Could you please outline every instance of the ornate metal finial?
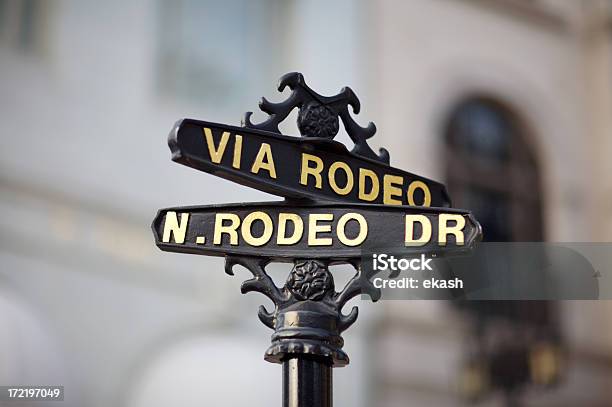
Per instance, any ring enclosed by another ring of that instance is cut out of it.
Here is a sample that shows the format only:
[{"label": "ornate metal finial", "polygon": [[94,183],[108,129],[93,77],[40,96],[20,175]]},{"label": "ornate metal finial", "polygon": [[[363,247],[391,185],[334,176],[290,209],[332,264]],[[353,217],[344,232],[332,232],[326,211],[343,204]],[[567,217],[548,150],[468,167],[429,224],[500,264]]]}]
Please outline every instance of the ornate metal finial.
[{"label": "ornate metal finial", "polygon": [[355,145],[352,153],[389,164],[389,152],[382,147],[377,155],[371,148],[366,141],[376,133],[376,126],[371,121],[365,128],[356,123],[349,113],[348,106],[352,107],[354,114],[358,114],[360,110],[360,103],[357,97],[349,87],[345,87],[335,96],[322,96],[307,86],[301,73],[293,72],[284,75],[280,80],[278,89],[281,93],[287,86],[293,91],[285,101],[278,103],[271,103],[264,97],[259,104],[260,109],[270,115],[265,121],[256,124],[250,121],[252,112],[246,112],[243,121],[244,127],[268,131],[280,134],[278,126],[290,113],[296,106],[299,110],[298,119],[298,127],[302,137],[312,137],[332,139],[336,136],[339,130],[339,123],[338,116],[342,121],[347,133]]},{"label": "ornate metal finial", "polygon": [[275,311],[269,312],[264,306],[260,306],[258,314],[261,321],[275,331],[272,337],[272,343],[265,354],[265,360],[272,362],[279,363],[290,354],[308,354],[330,358],[335,366],[343,366],[349,363],[349,357],[342,349],[344,342],[340,334],[356,321],[358,314],[358,308],[354,306],[348,315],[342,313],[343,306],[351,299],[363,292],[369,294],[373,301],[380,299],[380,290],[369,283],[368,279],[362,278],[358,262],[352,263],[357,272],[340,293],[334,290],[334,281],[326,263],[316,260],[296,260],[284,287],[280,289],[276,286],[264,269],[270,260],[248,257],[227,257],[225,269],[228,274],[233,274],[233,265],[242,265],[255,276],[241,285],[241,293],[256,291],[265,295],[275,303]]}]

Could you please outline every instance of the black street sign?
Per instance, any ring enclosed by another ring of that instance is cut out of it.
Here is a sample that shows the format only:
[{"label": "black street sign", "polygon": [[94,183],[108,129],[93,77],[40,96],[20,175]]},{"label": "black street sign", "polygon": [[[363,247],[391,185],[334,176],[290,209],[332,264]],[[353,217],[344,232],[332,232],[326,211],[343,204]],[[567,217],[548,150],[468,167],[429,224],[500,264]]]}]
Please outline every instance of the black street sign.
[{"label": "black street sign", "polygon": [[394,205],[450,207],[450,199],[444,185],[426,178],[390,166],[380,161],[360,156],[348,151],[344,144],[329,139],[306,137],[292,137],[259,130],[188,119],[176,123],[168,138],[173,160],[193,168],[269,193],[289,198]]},{"label": "black street sign", "polygon": [[152,225],[157,245],[161,250],[216,256],[236,255],[245,256],[257,256],[278,261],[292,261],[305,258],[346,261],[360,258],[364,250],[376,248],[402,248],[405,253],[436,253],[469,248],[478,239],[480,232],[478,224],[468,211],[444,208],[418,208],[403,206],[366,205],[352,204],[325,204],[303,205],[270,202],[171,208],[160,210]]},{"label": "black street sign", "polygon": [[[469,250],[481,237],[481,228],[469,211],[451,208],[451,201],[443,184],[390,166],[388,150],[374,152],[367,142],[377,131],[373,122],[362,128],[349,113],[359,113],[361,103],[350,88],[344,88],[335,96],[322,96],[307,86],[302,75],[294,72],[281,77],[278,91],[291,88],[291,94],[281,103],[273,103],[263,98],[259,108],[269,116],[262,123],[252,123],[250,112],[246,112],[242,127],[188,119],[180,120],[170,133],[168,141],[174,161],[237,183],[286,198],[283,202],[250,203],[168,208],[159,211],[152,224],[156,245],[164,251],[225,257],[225,271],[230,275],[235,264],[244,266],[254,277],[242,283],[241,292],[259,291],[274,303],[273,312],[260,305],[258,316],[264,324],[274,330],[271,344],[264,356],[265,360],[283,365],[283,406],[288,407],[332,407],[332,367],[345,366],[349,361],[341,334],[357,320],[357,306],[345,314],[342,308],[355,296],[365,293],[375,301],[382,295],[367,277],[369,273],[362,266],[363,256],[378,250],[410,255],[458,253]],[[349,262],[356,272],[342,289],[337,290],[329,265]],[[266,271],[267,264],[275,262],[293,262],[285,284],[279,288]],[[297,124],[301,137],[282,136],[278,126],[294,109],[298,109]],[[334,140],[341,122],[354,145],[351,150]]]}]

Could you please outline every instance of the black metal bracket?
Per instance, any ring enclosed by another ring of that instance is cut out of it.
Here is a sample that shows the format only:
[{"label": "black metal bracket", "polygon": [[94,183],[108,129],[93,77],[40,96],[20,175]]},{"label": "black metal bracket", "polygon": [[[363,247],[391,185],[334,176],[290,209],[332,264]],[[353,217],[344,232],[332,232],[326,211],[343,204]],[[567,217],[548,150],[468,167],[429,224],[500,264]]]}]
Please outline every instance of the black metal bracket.
[{"label": "black metal bracket", "polygon": [[307,86],[302,73],[292,72],[281,77],[277,91],[282,92],[287,86],[293,91],[285,101],[278,103],[269,102],[264,96],[259,104],[259,108],[270,116],[265,121],[256,124],[251,121],[252,112],[246,112],[243,121],[244,127],[272,132],[280,134],[278,126],[297,106],[299,110],[297,122],[299,131],[303,137],[312,137],[328,139],[333,139],[339,131],[339,117],[342,121],[348,135],[354,143],[353,153],[388,164],[390,160],[389,152],[382,147],[377,155],[366,142],[376,133],[376,125],[370,121],[366,127],[361,127],[350,115],[348,107],[351,106],[354,114],[358,114],[360,110],[360,101],[350,87],[344,87],[336,96],[322,96]]},{"label": "black metal bracket", "polygon": [[342,349],[344,342],[340,334],[356,321],[358,314],[358,309],[355,305],[347,315],[342,313],[343,306],[351,299],[363,292],[369,294],[374,302],[380,298],[380,290],[374,287],[367,278],[362,278],[361,269],[358,260],[351,263],[357,272],[340,292],[335,291],[333,277],[326,263],[316,260],[296,260],[283,288],[278,288],[265,270],[268,260],[254,257],[226,257],[225,272],[233,276],[233,266],[238,265],[245,267],[253,274],[253,278],[242,283],[241,290],[243,294],[253,291],[260,292],[273,301],[275,308],[273,312],[268,311],[263,305],[259,307],[258,316],[265,325],[274,330],[271,345],[265,353],[265,361],[280,363],[294,355],[306,355],[328,359],[336,367],[344,366],[349,363],[349,357]]}]

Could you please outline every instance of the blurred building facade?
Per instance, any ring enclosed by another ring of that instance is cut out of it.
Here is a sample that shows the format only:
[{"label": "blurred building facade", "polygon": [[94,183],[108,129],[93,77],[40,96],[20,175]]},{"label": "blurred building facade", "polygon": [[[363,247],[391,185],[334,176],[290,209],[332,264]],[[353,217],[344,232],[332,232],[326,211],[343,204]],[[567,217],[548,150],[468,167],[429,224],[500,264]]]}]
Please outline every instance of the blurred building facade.
[{"label": "blurred building facade", "polygon": [[[155,249],[148,225],[158,207],[276,199],[170,163],[164,135],[181,116],[238,124],[242,112],[255,109],[260,96],[278,100],[274,85],[282,73],[301,70],[313,88],[330,95],[347,84],[357,91],[363,106],[358,122],[375,121],[379,131],[373,142],[390,150],[392,165],[449,183],[460,193],[462,165],[454,164],[449,131],[455,112],[472,109],[466,120],[477,150],[495,151],[503,137],[520,137],[533,160],[499,191],[495,177],[482,183],[497,193],[485,208],[493,221],[503,215],[503,207],[521,202],[520,186],[530,185],[534,217],[513,216],[514,236],[518,239],[538,234],[548,241],[610,241],[612,237],[612,136],[612,8],[609,1],[499,0],[435,0],[351,2],[143,1],[124,2],[0,0],[0,190],[0,318],[7,329],[0,332],[0,384],[65,384],[67,405],[267,405],[280,402],[280,367],[262,361],[270,332],[256,320],[256,307],[264,298],[239,295],[240,279],[223,275],[221,260],[160,253]],[[345,336],[352,365],[335,371],[337,406],[456,405],[462,401],[457,389],[466,351],[466,318],[445,302],[396,301],[363,305],[360,320]],[[526,391],[522,398],[526,405],[604,405],[612,399],[612,305],[601,302],[561,302],[554,307],[568,352],[562,383],[546,391]],[[482,114],[488,110],[509,112],[521,129],[504,135],[493,114]],[[502,396],[492,395],[483,404],[499,405]],[[483,202],[461,195],[459,202]]]},{"label": "blurred building facade", "polygon": [[[445,1],[396,3],[382,1],[371,7],[372,25],[378,28],[372,47],[372,88],[377,90],[375,115],[386,147],[391,151],[393,163],[446,181],[456,205],[473,209],[484,224],[485,240],[500,241],[610,241],[611,185],[608,152],[612,150],[612,35],[610,23],[610,2],[512,1]],[[380,405],[399,406],[410,400],[416,405],[456,405],[458,374],[469,355],[470,343],[463,334],[471,328],[451,312],[448,303],[388,304],[379,333],[379,349],[395,349],[377,368],[377,400],[386,400]],[[545,315],[535,325],[548,321],[559,329],[568,352],[561,385],[547,390],[529,388],[519,399],[526,405],[606,405],[610,399],[610,303],[565,302],[554,304],[510,304],[510,312],[499,303],[484,304],[490,314],[496,308],[523,317],[513,330],[526,331],[526,322],[536,314]],[[505,402],[499,391],[483,402],[497,405]],[[503,325],[509,318],[487,318]],[[463,137],[464,149],[457,145]]]}]

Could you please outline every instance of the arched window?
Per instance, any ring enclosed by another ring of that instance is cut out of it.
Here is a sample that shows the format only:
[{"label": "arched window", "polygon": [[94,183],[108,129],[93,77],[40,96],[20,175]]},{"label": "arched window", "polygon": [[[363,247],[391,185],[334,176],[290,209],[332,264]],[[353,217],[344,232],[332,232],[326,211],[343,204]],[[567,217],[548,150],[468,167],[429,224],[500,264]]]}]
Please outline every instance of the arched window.
[{"label": "arched window", "polygon": [[[528,130],[517,114],[502,103],[490,97],[477,96],[465,99],[450,112],[444,128],[446,179],[453,206],[471,209],[483,227],[483,241],[488,242],[543,241],[542,204],[539,164],[533,148],[529,143]],[[466,301],[457,303],[473,319],[474,348],[467,350],[473,360],[467,361],[467,365],[488,367],[486,380],[496,388],[500,388],[510,394],[532,381],[530,359],[540,342],[556,344],[559,339],[554,304],[546,301]],[[500,319],[510,331],[511,337],[522,338],[490,348],[484,346],[494,337],[499,336],[501,332],[496,332]]]},{"label": "arched window", "polygon": [[540,174],[537,160],[527,140],[527,130],[524,125],[511,110],[493,99],[484,97],[474,97],[462,101],[450,114],[445,130],[447,173],[447,183],[454,206],[468,208],[472,210],[483,227],[483,241],[542,241],[544,236],[541,212]]}]

